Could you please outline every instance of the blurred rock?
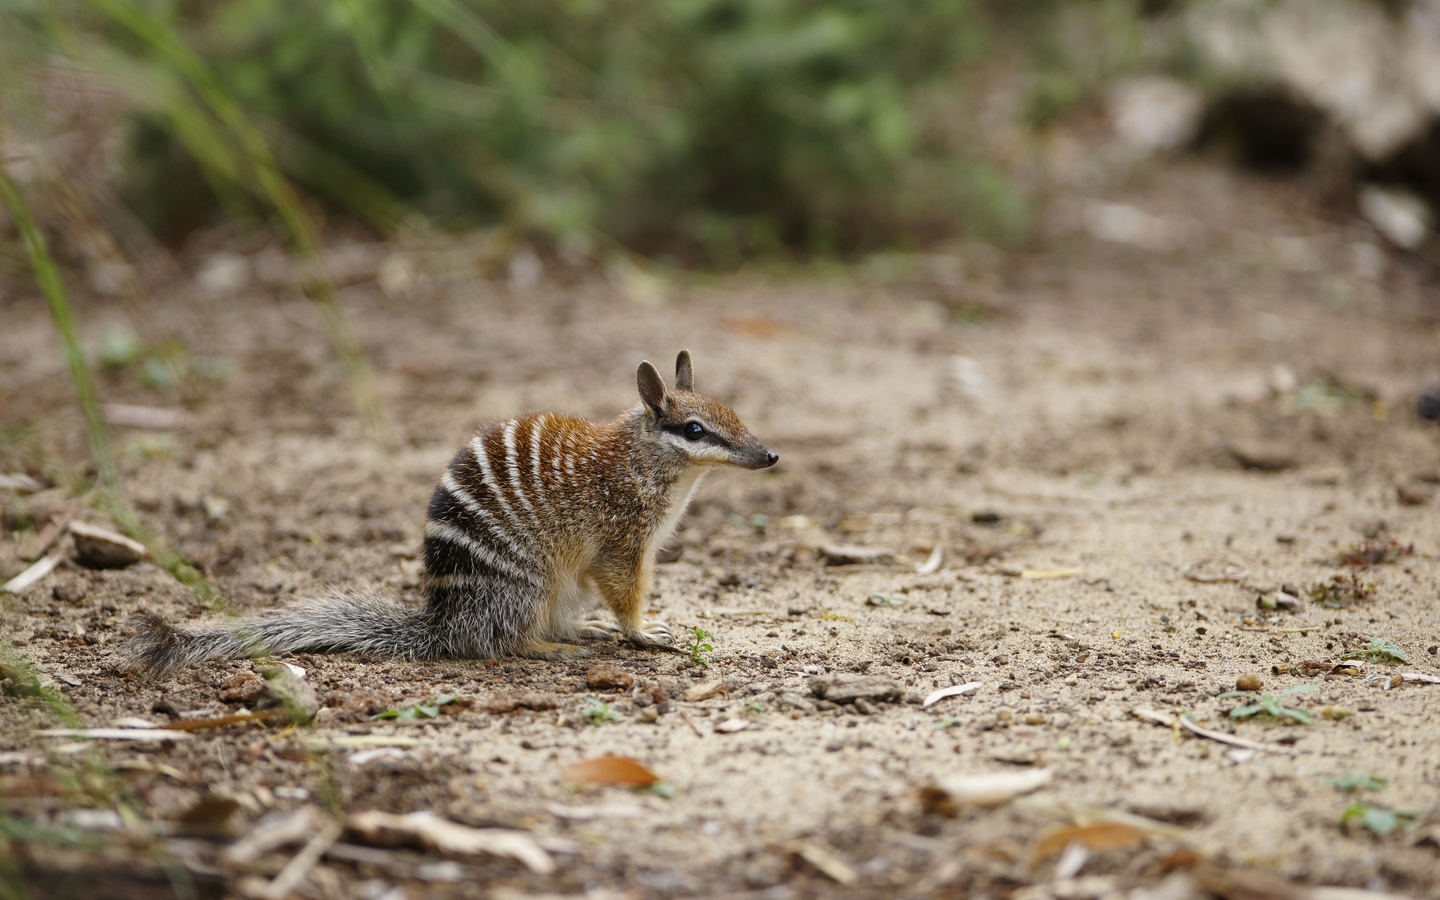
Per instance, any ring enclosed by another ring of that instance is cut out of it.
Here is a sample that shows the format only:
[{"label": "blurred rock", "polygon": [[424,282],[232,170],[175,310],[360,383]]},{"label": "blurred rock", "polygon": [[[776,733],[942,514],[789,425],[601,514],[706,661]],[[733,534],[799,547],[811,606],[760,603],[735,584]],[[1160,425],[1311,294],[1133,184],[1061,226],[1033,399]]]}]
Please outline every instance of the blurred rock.
[{"label": "blurred rock", "polygon": [[1203,110],[1203,98],[1198,91],[1172,78],[1152,75],[1126,79],[1116,84],[1110,91],[1107,106],[1117,134],[1126,143],[1138,149],[1153,152],[1175,149],[1189,142],[1196,134]]},{"label": "blurred rock", "polygon": [[1424,240],[1431,227],[1431,216],[1429,208],[1420,197],[1406,190],[1379,187],[1371,185],[1361,190],[1358,200],[1361,213],[1386,239],[1399,248],[1407,250],[1416,250]]},{"label": "blurred rock", "polygon": [[116,532],[81,522],[71,522],[68,527],[74,542],[77,561],[86,568],[97,569],[123,568],[132,565],[144,557],[146,551],[144,545]]},{"label": "blurred rock", "polygon": [[1355,0],[1238,0],[1234,2],[1191,5],[1184,14],[1186,34],[1207,64],[1223,72],[1244,77],[1252,84],[1274,82],[1339,125],[1348,143],[1366,160],[1380,163],[1421,134],[1440,110],[1440,2],[1421,0],[1399,15],[1388,14],[1386,5]]},{"label": "blurred rock", "polygon": [[252,274],[249,260],[239,254],[223,251],[212,254],[204,260],[196,277],[198,284],[208,292],[220,295],[229,295],[239,293],[251,283]]},{"label": "blurred rock", "polygon": [[905,694],[904,684],[885,676],[842,673],[834,673],[814,677],[810,680],[809,687],[817,698],[835,703],[852,703],[862,699],[871,702],[896,702]]}]

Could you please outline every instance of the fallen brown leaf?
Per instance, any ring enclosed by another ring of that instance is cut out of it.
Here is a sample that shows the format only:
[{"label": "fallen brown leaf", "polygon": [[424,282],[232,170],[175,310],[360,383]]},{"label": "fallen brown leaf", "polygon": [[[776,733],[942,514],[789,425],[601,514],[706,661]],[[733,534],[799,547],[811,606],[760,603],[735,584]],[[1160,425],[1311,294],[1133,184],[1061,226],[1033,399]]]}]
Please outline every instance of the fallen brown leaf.
[{"label": "fallen brown leaf", "polygon": [[1061,826],[1051,829],[1040,836],[1031,852],[1030,863],[1032,868],[1054,855],[1061,853],[1070,844],[1077,843],[1090,850],[1103,851],[1135,846],[1144,842],[1149,837],[1145,830],[1130,824],[1115,822],[1102,821],[1086,824]]},{"label": "fallen brown leaf", "polygon": [[647,787],[660,781],[660,777],[635,760],[627,757],[612,755],[581,761],[566,768],[562,774],[566,780],[576,784],[591,784],[634,787]]},{"label": "fallen brown leaf", "polygon": [[695,702],[705,700],[724,693],[726,689],[724,681],[712,681],[688,687],[681,695],[681,699],[687,702]]}]

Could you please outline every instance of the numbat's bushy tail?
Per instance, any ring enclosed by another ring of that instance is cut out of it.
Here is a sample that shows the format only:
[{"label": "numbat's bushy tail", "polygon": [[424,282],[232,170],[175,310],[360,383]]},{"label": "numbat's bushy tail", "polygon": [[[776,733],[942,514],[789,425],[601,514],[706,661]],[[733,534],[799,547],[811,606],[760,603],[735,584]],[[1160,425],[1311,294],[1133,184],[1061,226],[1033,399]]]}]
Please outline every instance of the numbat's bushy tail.
[{"label": "numbat's bushy tail", "polygon": [[[701,476],[713,467],[767,468],[779,457],[755,439],[729,407],[694,391],[691,355],[683,350],[677,358],[675,390],[668,390],[654,365],[641,362],[636,376],[641,401],[607,423],[550,414],[536,414],[490,424],[460,448],[433,493],[424,530],[423,553],[425,606],[411,607],[385,597],[359,592],[337,592],[225,628],[190,633],[149,614],[140,617],[125,652],[139,664],[161,672],[213,658],[301,652],[354,652],[406,659],[514,655],[559,659],[586,652],[570,642],[580,637],[620,635],[638,645],[669,648],[674,639],[662,622],[642,627],[641,617],[657,550],[673,533]],[[599,598],[616,621],[578,620]]]}]

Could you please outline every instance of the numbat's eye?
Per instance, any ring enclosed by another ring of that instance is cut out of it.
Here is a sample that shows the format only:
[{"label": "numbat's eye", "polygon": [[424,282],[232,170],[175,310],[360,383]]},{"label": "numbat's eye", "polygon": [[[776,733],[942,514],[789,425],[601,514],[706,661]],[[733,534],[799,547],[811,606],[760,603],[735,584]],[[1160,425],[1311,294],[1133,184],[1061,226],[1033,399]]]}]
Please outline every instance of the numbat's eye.
[{"label": "numbat's eye", "polygon": [[706,432],[703,426],[697,422],[689,422],[683,428],[683,434],[688,440],[695,441],[704,437]]}]

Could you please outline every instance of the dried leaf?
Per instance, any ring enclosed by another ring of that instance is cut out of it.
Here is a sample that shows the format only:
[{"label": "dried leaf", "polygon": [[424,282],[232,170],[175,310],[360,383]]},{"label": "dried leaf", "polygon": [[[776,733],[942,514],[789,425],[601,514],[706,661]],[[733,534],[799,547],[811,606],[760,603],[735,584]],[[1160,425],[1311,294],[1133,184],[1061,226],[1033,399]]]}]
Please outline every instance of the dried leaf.
[{"label": "dried leaf", "polygon": [[555,871],[556,865],[551,855],[526,832],[496,828],[473,828],[446,820],[429,811],[417,811],[402,816],[378,811],[365,811],[349,815],[347,826],[369,840],[384,843],[399,843],[414,842],[435,851],[463,854],[486,854],[508,858],[520,862],[536,874],[547,875]]},{"label": "dried leaf", "polygon": [[1084,568],[1057,568],[1055,569],[1027,569],[1021,571],[1020,576],[1023,579],[1037,580],[1044,579],[1054,579],[1078,576],[1084,573]]},{"label": "dried leaf", "polygon": [[916,567],[917,574],[922,575],[928,575],[936,572],[942,567],[944,555],[942,545],[938,541],[925,561]]},{"label": "dried leaf", "polygon": [[271,709],[252,712],[240,713],[219,717],[202,719],[184,720],[165,724],[157,727],[171,731],[193,731],[226,726],[241,723],[285,719],[289,719],[290,715],[286,709]]},{"label": "dried leaf", "polygon": [[189,739],[190,735],[184,732],[168,730],[162,728],[144,729],[112,728],[52,728],[39,730],[33,733],[41,736],[64,737],[84,739],[134,741],[140,742],[171,741]]},{"label": "dried leaf", "polygon": [[1292,754],[1298,752],[1293,748],[1281,745],[1267,744],[1242,738],[1223,732],[1203,727],[1182,716],[1164,713],[1152,710],[1136,709],[1131,712],[1138,718],[1164,726],[1185,729],[1199,736],[1234,746],[1261,751]]},{"label": "dried leaf", "polygon": [[922,708],[928,707],[944,699],[972,692],[983,686],[983,682],[970,682],[964,684],[951,686],[939,689],[926,696],[922,704]]},{"label": "dried leaf", "polygon": [[134,564],[146,556],[146,549],[143,544],[115,531],[78,521],[71,521],[68,527],[74,541],[77,561],[86,568],[97,569],[123,568]]},{"label": "dried leaf", "polygon": [[681,695],[682,700],[688,702],[697,702],[712,698],[725,692],[725,683],[721,681],[712,681],[688,687]]},{"label": "dried leaf", "polygon": [[0,587],[0,593],[7,593],[18,594],[47,576],[53,571],[63,557],[63,553],[51,553],[30,566]]},{"label": "dried leaf", "polygon": [[850,866],[833,853],[829,851],[812,844],[802,842],[791,847],[795,855],[835,882],[844,885],[850,885],[858,880],[858,873]]},{"label": "dried leaf", "polygon": [[736,718],[731,718],[718,723],[714,728],[714,732],[723,734],[736,733],[750,728],[750,722],[744,719]]},{"label": "dried leaf", "polygon": [[954,805],[996,806],[1022,795],[1038,789],[1050,781],[1053,775],[1051,769],[1036,769],[1020,772],[999,772],[943,776],[937,779],[935,785]]},{"label": "dried leaf", "polygon": [[576,784],[591,784],[634,787],[648,787],[658,782],[660,777],[635,760],[627,757],[612,755],[581,761],[566,768],[562,774],[566,780]]},{"label": "dried leaf", "polygon": [[1149,835],[1146,831],[1131,824],[1116,822],[1103,821],[1085,824],[1060,826],[1048,831],[1040,836],[1031,852],[1030,863],[1032,867],[1061,852],[1071,844],[1078,844],[1090,850],[1102,851],[1126,848],[1143,843]]},{"label": "dried leaf", "polygon": [[1206,891],[1227,900],[1300,900],[1309,896],[1309,890],[1293,883],[1275,872],[1256,869],[1227,869],[1211,864],[1202,864],[1191,869],[1192,878]]}]

